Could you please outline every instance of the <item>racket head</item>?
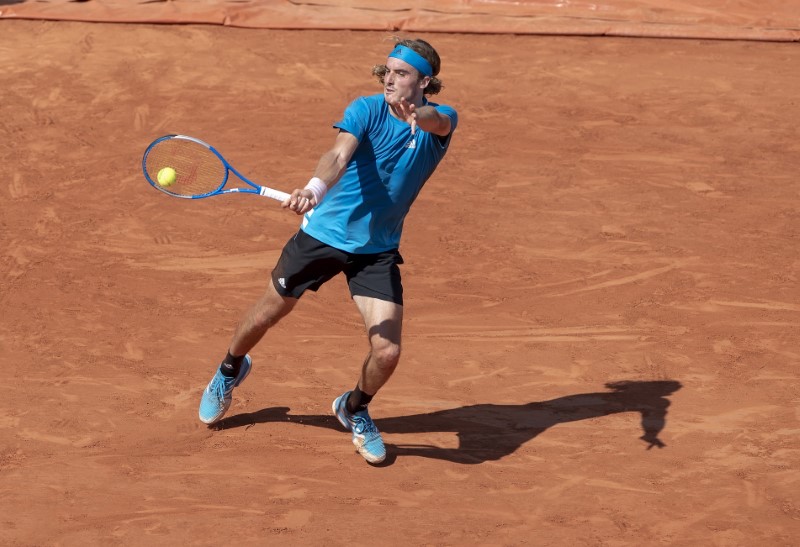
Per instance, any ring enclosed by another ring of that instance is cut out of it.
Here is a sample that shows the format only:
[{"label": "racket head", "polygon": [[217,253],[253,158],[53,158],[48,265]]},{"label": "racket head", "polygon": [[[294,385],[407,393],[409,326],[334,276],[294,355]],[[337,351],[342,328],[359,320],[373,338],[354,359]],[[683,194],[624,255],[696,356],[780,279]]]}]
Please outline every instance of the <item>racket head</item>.
[{"label": "racket head", "polygon": [[[152,142],[145,151],[142,162],[144,176],[151,186],[160,191],[175,197],[194,199],[206,197],[220,193],[228,180],[229,168],[222,156],[208,144],[198,139],[182,135],[166,135]],[[163,187],[158,181],[158,172],[167,167],[174,169],[176,174],[175,182]]]}]

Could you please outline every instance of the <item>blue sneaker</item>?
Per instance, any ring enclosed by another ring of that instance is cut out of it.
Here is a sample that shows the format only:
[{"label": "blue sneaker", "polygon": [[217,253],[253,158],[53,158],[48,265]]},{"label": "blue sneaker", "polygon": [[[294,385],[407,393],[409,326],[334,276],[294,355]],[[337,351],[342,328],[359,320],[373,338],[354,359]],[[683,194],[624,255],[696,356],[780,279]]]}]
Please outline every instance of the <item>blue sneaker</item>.
[{"label": "blue sneaker", "polygon": [[234,378],[223,376],[219,368],[205,390],[202,397],[199,409],[199,419],[210,426],[221,419],[229,408],[232,401],[232,394],[233,388],[239,386],[245,379],[250,372],[252,362],[249,355],[245,355],[243,362],[238,375]]},{"label": "blue sneaker", "polygon": [[371,464],[377,464],[383,462],[386,456],[386,450],[379,431],[366,409],[352,414],[346,409],[346,402],[350,392],[348,391],[333,401],[332,409],[339,422],[349,431],[353,433],[352,441],[359,453]]}]

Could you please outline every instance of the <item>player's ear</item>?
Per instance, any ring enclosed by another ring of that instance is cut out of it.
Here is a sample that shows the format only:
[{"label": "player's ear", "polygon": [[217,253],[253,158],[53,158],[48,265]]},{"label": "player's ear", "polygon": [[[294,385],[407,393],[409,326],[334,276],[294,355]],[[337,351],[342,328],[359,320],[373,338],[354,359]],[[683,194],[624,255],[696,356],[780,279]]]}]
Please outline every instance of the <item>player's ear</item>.
[{"label": "player's ear", "polygon": [[420,79],[419,84],[421,89],[425,89],[429,84],[431,80],[430,76],[425,76]]}]

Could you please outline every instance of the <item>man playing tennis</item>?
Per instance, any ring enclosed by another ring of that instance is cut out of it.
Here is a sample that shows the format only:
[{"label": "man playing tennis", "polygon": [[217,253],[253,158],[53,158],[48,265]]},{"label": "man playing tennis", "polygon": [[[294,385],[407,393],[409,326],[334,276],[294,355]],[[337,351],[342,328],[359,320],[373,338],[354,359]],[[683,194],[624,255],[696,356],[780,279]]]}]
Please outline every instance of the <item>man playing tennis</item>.
[{"label": "man playing tennis", "polygon": [[352,440],[359,453],[370,463],[381,463],[387,456],[383,440],[368,411],[368,404],[393,373],[400,357],[403,304],[400,265],[404,262],[398,250],[405,217],[417,195],[447,151],[458,117],[453,107],[428,102],[426,96],[440,92],[442,85],[436,76],[440,70],[440,55],[424,40],[399,40],[385,63],[372,69],[383,86],[383,93],[356,99],[345,109],[343,119],[333,125],[339,130],[332,148],[321,156],[313,177],[303,189],[295,189],[282,206],[304,216],[300,230],[286,244],[272,274],[272,281],[265,293],[244,316],[234,334],[227,355],[204,392],[199,409],[200,420],[210,425],[220,420],[230,406],[233,388],[241,384],[252,368],[249,352],[272,326],[291,311],[305,290],[315,290],[340,272],[345,274],[352,297],[365,323],[370,348],[355,388],[333,400],[333,412],[344,427],[352,433]]}]

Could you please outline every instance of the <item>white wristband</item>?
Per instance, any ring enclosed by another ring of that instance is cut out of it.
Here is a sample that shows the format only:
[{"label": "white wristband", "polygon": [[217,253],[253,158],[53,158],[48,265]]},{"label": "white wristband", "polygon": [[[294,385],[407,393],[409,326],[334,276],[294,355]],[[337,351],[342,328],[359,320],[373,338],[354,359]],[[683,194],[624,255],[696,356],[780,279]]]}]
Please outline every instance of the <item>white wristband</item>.
[{"label": "white wristband", "polygon": [[312,177],[308,183],[305,187],[305,189],[310,190],[315,198],[316,204],[322,203],[321,202],[327,192],[328,188],[327,184],[321,179],[317,177]]}]

